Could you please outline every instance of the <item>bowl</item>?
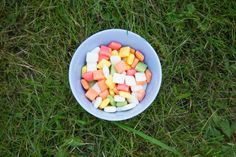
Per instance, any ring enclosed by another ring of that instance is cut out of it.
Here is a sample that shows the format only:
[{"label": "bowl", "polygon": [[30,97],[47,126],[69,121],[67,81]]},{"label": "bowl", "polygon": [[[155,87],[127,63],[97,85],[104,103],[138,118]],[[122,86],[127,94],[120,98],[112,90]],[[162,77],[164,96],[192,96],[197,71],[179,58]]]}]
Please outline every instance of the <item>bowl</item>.
[{"label": "bowl", "polygon": [[[74,96],[79,104],[89,113],[98,118],[110,121],[119,121],[129,119],[141,113],[150,106],[155,99],[159,91],[161,85],[162,77],[162,70],[159,58],[155,50],[145,39],[138,35],[130,31],[121,29],[107,29],[109,30],[104,30],[96,33],[91,36],[81,43],[79,47],[76,50],[74,54],[70,63],[69,70],[69,79],[70,87]],[[146,94],[143,100],[134,108],[130,110],[122,112],[108,113],[94,107],[92,103],[85,97],[85,91],[80,83],[81,77],[81,69],[84,64],[85,66],[86,53],[90,51],[96,47],[102,45],[107,45],[112,41],[116,41],[120,43],[124,46],[126,45],[131,47],[142,52],[145,56],[144,63],[147,64],[152,73],[152,77],[151,81],[148,85],[146,90]]]}]

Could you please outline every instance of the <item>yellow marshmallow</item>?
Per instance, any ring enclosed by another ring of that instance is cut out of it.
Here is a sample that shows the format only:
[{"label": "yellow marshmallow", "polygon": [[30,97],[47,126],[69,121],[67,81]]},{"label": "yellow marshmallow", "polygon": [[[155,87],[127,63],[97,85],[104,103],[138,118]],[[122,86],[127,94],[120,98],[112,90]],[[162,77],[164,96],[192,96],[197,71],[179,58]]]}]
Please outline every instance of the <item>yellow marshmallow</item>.
[{"label": "yellow marshmallow", "polygon": [[113,90],[111,89],[109,89],[109,94],[112,96],[116,95],[115,94]]},{"label": "yellow marshmallow", "polygon": [[111,53],[112,56],[118,56],[118,51],[117,50],[113,50]]},{"label": "yellow marshmallow", "polygon": [[87,66],[85,66],[87,65],[83,66],[81,72],[82,70],[82,74],[83,74],[87,72]]},{"label": "yellow marshmallow", "polygon": [[115,83],[112,81],[113,79],[111,75],[110,74],[105,82],[107,86],[111,89],[114,89],[115,87]]},{"label": "yellow marshmallow", "polygon": [[106,105],[107,107],[110,102],[110,101],[107,97],[106,100],[105,98],[99,106],[100,109],[102,109],[106,107]]},{"label": "yellow marshmallow", "polygon": [[119,51],[119,56],[122,57],[128,57],[130,53],[130,47],[122,47]]},{"label": "yellow marshmallow", "polygon": [[127,61],[128,66],[129,65],[132,65],[133,62],[135,57],[134,54],[129,54]]},{"label": "yellow marshmallow", "polygon": [[98,69],[102,69],[105,64],[107,67],[108,67],[112,64],[108,61],[104,59],[103,59],[98,63],[97,67]]},{"label": "yellow marshmallow", "polygon": [[119,95],[125,98],[129,98],[128,99],[132,96],[131,95],[129,92],[119,91]]}]

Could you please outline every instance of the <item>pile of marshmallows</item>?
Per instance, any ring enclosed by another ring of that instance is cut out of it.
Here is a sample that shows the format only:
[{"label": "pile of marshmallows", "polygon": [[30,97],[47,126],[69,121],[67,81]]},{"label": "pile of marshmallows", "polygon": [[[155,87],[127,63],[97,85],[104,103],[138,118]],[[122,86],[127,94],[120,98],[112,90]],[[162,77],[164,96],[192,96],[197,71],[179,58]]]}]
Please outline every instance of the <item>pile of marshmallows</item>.
[{"label": "pile of marshmallows", "polygon": [[92,51],[87,53],[86,58],[86,62],[87,64],[82,67],[82,76],[81,83],[86,92],[85,96],[92,102],[95,108],[104,109],[105,112],[109,112],[124,111],[129,110],[135,107],[144,98],[147,85],[151,80],[151,72],[144,63],[144,55],[140,51],[136,51],[128,46],[123,47],[120,43],[116,42],[112,42],[107,46],[103,45],[99,47],[94,48]]}]

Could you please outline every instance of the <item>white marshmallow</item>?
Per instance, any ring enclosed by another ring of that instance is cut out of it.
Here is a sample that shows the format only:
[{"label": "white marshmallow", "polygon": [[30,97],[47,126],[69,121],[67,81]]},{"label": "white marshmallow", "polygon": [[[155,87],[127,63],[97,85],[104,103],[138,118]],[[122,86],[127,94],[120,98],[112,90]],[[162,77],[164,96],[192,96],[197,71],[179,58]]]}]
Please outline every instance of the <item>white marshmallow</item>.
[{"label": "white marshmallow", "polygon": [[125,76],[125,84],[128,86],[132,86],[136,85],[136,82],[134,77],[132,76]]},{"label": "white marshmallow", "polygon": [[87,66],[87,72],[92,71],[96,71],[97,69],[97,63],[96,62],[94,63],[88,63]]},{"label": "white marshmallow", "polygon": [[135,77],[136,81],[146,81],[146,77],[145,73],[143,73],[137,72],[136,74],[135,72]]},{"label": "white marshmallow", "polygon": [[131,86],[131,91],[134,92],[138,91],[144,88],[142,87],[144,86],[138,85],[134,85],[136,86]]},{"label": "white marshmallow", "polygon": [[102,98],[100,97],[98,97],[92,102],[95,108],[99,108],[98,107],[102,102]]},{"label": "white marshmallow", "polygon": [[100,87],[99,87],[98,83],[96,83],[92,86],[92,90],[93,88],[98,94],[101,93]]},{"label": "white marshmallow", "polygon": [[137,104],[133,103],[120,107],[117,107],[117,111],[126,111],[131,109],[135,107]]},{"label": "white marshmallow", "polygon": [[107,112],[116,112],[116,109],[118,109],[114,106],[108,106],[104,108],[104,111]]},{"label": "white marshmallow", "polygon": [[96,63],[98,60],[98,53],[93,53],[89,52],[88,54],[87,52],[86,58],[86,62],[89,63]]},{"label": "white marshmallow", "polygon": [[103,67],[103,73],[106,79],[107,78],[109,77],[109,69],[105,64]]},{"label": "white marshmallow", "polygon": [[115,95],[114,97],[114,101],[117,102],[124,102],[125,100],[125,98],[119,95]]},{"label": "white marshmallow", "polygon": [[100,51],[100,47],[97,47],[93,49],[90,53],[94,53],[98,54]]},{"label": "white marshmallow", "polygon": [[125,79],[125,75],[124,74],[114,73],[113,78],[113,80],[111,80],[115,83],[122,84],[124,84]]},{"label": "white marshmallow", "polygon": [[132,97],[128,98],[128,102],[130,103],[139,104],[139,102],[136,96],[132,95],[130,96]]},{"label": "white marshmallow", "polygon": [[147,83],[146,82],[143,86],[143,88],[145,91],[147,87]]},{"label": "white marshmallow", "polygon": [[121,58],[118,56],[111,56],[110,59],[111,63],[115,65],[117,63],[121,61]]}]

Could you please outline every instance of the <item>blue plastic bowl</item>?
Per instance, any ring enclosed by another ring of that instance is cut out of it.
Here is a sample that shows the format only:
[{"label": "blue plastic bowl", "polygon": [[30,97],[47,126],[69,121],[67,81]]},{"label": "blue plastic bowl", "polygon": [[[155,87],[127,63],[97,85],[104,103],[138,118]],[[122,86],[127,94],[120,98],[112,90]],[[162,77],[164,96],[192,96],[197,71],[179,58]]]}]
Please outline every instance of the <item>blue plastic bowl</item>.
[{"label": "blue plastic bowl", "polygon": [[[72,58],[69,69],[69,79],[70,87],[74,96],[80,105],[88,112],[98,118],[111,121],[119,121],[129,119],[141,113],[151,105],[158,93],[161,85],[162,77],[162,70],[160,62],[156,52],[153,48],[145,39],[138,35],[132,32],[126,30],[120,29],[109,29],[97,33],[91,36],[84,41],[77,49]],[[85,97],[85,92],[83,88],[80,83],[81,77],[81,69],[84,64],[85,66],[86,53],[90,51],[96,47],[102,45],[106,45],[112,41],[116,41],[119,42],[123,45],[129,46],[137,50],[139,50],[144,54],[145,58],[144,62],[147,64],[152,73],[152,80],[148,85],[146,90],[146,94],[143,100],[134,108],[128,111],[122,112],[111,113],[107,113],[101,110],[94,108],[93,104]]]}]

